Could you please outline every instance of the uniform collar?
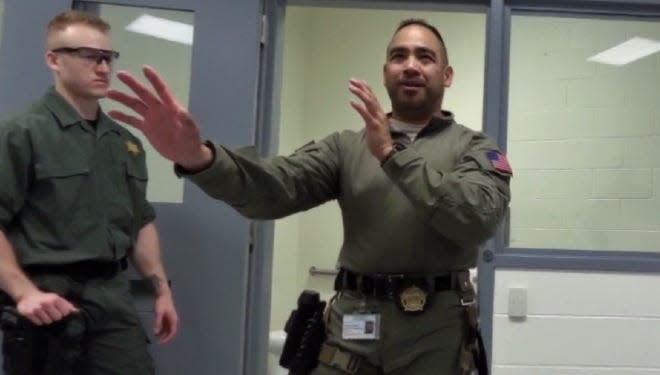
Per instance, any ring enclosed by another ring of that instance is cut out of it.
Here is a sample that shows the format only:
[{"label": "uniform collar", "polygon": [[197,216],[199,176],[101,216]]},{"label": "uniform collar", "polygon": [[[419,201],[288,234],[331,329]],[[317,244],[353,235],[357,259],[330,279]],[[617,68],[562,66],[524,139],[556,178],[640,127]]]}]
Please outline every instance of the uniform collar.
[{"label": "uniform collar", "polygon": [[98,118],[99,120],[97,126],[97,134],[100,136],[110,131],[120,134],[122,133],[119,130],[121,127],[109,117],[108,117],[104,111],[99,107],[99,113]]},{"label": "uniform collar", "polygon": [[[427,125],[422,128],[418,134],[418,138],[428,133],[438,131],[443,129],[455,123],[454,116],[453,112],[442,110],[440,114],[435,114]],[[392,115],[391,112],[387,114],[388,119]]]},{"label": "uniform collar", "polygon": [[52,85],[42,98],[45,105],[53,114],[57,119],[60,126],[64,128],[81,123],[82,119],[75,109],[61,94],[57,92],[55,88]]},{"label": "uniform collar", "polygon": [[426,132],[444,129],[445,128],[455,123],[454,116],[452,112],[444,110],[439,114],[434,115],[429,123],[421,132]]},{"label": "uniform collar", "polygon": [[[72,105],[52,86],[45,94],[43,98],[44,105],[54,114],[60,127],[65,128],[78,124],[81,127],[84,121]],[[108,132],[112,131],[119,133],[119,126],[106,115],[99,106],[97,129],[96,133],[99,137]]]}]

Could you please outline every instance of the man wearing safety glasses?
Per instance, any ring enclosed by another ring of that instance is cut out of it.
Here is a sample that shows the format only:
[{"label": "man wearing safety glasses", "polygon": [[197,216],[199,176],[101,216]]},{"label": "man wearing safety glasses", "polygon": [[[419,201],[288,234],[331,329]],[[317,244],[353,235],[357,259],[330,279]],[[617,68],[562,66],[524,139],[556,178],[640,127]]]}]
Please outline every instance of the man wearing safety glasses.
[{"label": "man wearing safety glasses", "polygon": [[138,138],[106,116],[99,106],[99,99],[105,97],[109,87],[113,63],[120,55],[113,50],[108,23],[94,15],[72,11],[57,15],[48,25],[46,61],[54,76],[54,86],[40,99],[18,114],[0,122],[0,279],[2,292],[3,367],[6,374],[86,374],[144,375],[154,373],[153,361],[147,350],[148,339],[141,324],[130,293],[129,282],[122,272],[130,261],[141,274],[152,281],[156,295],[154,328],[162,343],[170,341],[178,330],[178,317],[162,263],[154,210],[146,199],[147,174],[144,150]]}]

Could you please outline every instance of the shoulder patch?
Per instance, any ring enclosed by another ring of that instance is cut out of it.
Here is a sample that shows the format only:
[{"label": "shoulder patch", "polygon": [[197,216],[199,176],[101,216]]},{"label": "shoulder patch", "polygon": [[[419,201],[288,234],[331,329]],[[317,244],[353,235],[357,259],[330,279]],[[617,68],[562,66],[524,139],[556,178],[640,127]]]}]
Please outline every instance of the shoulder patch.
[{"label": "shoulder patch", "polygon": [[489,159],[493,167],[498,171],[512,175],[513,175],[512,169],[505,155],[498,151],[492,150],[487,152],[488,159]]}]

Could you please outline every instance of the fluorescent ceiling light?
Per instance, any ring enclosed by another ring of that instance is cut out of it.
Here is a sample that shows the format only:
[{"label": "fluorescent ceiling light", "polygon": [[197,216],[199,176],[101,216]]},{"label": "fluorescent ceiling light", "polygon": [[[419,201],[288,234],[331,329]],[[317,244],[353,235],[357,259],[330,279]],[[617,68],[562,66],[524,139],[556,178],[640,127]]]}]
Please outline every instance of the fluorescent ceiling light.
[{"label": "fluorescent ceiling light", "polygon": [[620,66],[620,65],[624,65],[652,54],[660,51],[660,42],[654,40],[638,37],[634,37],[618,45],[597,54],[589,58],[588,61]]},{"label": "fluorescent ceiling light", "polygon": [[192,45],[193,41],[193,26],[185,23],[170,20],[145,14],[143,14],[132,22],[125,28],[126,30],[151,36],[189,45]]}]

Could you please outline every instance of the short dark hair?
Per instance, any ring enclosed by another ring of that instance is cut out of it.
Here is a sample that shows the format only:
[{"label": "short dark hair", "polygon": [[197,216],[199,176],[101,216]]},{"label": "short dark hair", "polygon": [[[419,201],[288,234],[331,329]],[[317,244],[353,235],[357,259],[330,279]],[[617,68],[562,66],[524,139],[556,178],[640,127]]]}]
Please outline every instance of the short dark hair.
[{"label": "short dark hair", "polygon": [[404,20],[400,22],[394,33],[395,34],[399,32],[403,28],[413,25],[421,26],[427,29],[433,33],[439,41],[442,48],[442,53],[445,63],[448,63],[448,54],[446,45],[438,29],[423,19],[417,18],[410,18]]}]

